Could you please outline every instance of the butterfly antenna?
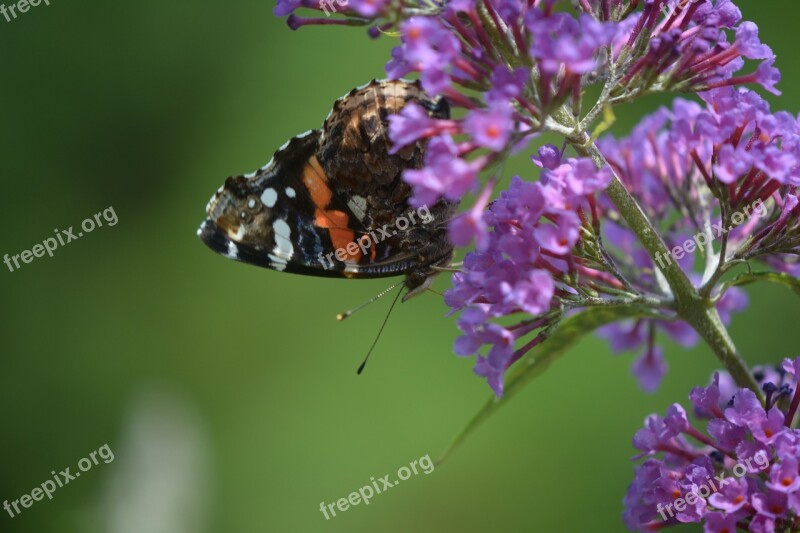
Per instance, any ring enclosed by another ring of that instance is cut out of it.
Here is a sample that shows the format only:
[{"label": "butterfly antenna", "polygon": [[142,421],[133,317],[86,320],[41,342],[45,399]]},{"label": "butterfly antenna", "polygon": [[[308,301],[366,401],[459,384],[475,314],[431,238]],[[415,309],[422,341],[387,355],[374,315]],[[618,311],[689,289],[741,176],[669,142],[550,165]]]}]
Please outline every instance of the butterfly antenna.
[{"label": "butterfly antenna", "polygon": [[[360,375],[364,368],[380,337],[387,323],[393,309],[403,291],[399,291],[393,301],[379,331],[368,352],[363,361],[357,370],[357,374]],[[383,292],[385,293],[397,286],[397,284],[389,289]]]},{"label": "butterfly antenna", "polygon": [[337,314],[336,318],[340,321],[344,320],[356,312],[379,299],[394,289],[398,286],[404,283],[406,281],[401,281],[384,290],[378,294],[367,301],[350,310]]}]

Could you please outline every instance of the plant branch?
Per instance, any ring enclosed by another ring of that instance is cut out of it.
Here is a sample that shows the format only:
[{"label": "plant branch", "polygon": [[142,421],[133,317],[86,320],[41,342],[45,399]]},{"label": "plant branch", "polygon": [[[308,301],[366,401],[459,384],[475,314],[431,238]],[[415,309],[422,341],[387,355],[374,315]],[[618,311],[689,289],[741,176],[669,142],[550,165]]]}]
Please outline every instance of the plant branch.
[{"label": "plant branch", "polygon": [[663,274],[674,296],[679,316],[693,327],[711,348],[739,386],[749,388],[761,399],[762,393],[745,362],[737,352],[734,344],[722,322],[716,309],[708,299],[701,296],[678,264],[670,259],[670,253],[660,235],[639,205],[626,188],[595,144],[583,133],[578,137],[567,138],[579,154],[592,158],[598,168],[608,167],[612,174],[612,181],[606,192],[638,239]]}]

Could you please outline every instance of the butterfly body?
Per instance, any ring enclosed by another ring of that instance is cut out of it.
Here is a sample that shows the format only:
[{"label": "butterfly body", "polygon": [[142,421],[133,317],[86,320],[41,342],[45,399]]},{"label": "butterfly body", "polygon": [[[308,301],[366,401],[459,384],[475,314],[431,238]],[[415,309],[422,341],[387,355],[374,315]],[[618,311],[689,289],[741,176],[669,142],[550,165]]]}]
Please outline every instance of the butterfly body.
[{"label": "butterfly body", "polygon": [[269,163],[253,174],[229,177],[207,205],[207,217],[197,234],[212,249],[229,258],[279,271],[316,276],[366,278],[406,275],[406,286],[411,290],[426,286],[434,267],[449,263],[453,249],[447,238],[446,225],[455,212],[456,204],[446,201],[414,210],[409,204],[410,188],[402,179],[402,170],[422,167],[425,151],[423,140],[390,155],[388,117],[410,102],[420,105],[433,117],[448,118],[449,112],[446,100],[429,98],[417,84],[398,80],[375,80],[337,100],[323,127],[293,138],[277,151]]}]

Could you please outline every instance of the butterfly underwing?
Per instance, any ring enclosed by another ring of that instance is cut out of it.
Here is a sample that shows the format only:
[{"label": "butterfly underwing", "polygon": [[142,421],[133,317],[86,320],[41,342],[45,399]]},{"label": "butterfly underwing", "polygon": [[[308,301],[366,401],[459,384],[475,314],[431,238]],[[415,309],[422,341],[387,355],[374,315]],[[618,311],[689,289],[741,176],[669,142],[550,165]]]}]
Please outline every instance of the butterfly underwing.
[{"label": "butterfly underwing", "polygon": [[422,107],[433,118],[449,118],[449,106],[444,98],[430,98],[417,83],[400,80],[374,80],[337,100],[321,128],[294,137],[278,150],[267,164],[253,174],[229,177],[213,196],[207,207],[207,217],[197,232],[201,240],[213,250],[231,259],[279,271],[306,275],[353,278],[373,278],[404,275],[409,295],[427,288],[436,267],[446,265],[452,258],[453,248],[447,237],[447,223],[455,213],[456,203],[442,200],[434,205],[412,209],[409,203],[411,188],[402,180],[402,171],[422,167],[427,141],[420,140],[391,155],[388,117],[412,102]]}]

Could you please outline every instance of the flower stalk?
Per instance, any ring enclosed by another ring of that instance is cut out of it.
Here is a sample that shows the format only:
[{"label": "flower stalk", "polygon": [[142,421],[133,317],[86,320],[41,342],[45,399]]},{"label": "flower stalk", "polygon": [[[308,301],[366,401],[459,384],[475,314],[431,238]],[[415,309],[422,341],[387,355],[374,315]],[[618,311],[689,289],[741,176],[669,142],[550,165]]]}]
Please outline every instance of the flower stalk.
[{"label": "flower stalk", "polygon": [[[679,316],[692,326],[709,346],[736,382],[738,386],[752,390],[758,397],[763,397],[760,388],[750,372],[746,363],[739,354],[715,307],[700,295],[676,261],[670,261],[661,270],[672,291]],[[622,182],[594,142],[579,142],[573,138],[569,140],[578,153],[592,159],[599,169],[608,168],[612,174],[612,180],[605,192],[609,197],[655,263],[657,257],[665,257],[670,255],[668,248],[644,212]]]}]

